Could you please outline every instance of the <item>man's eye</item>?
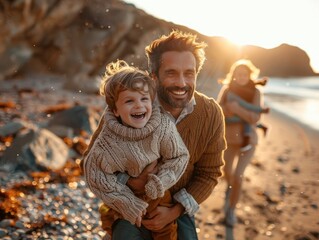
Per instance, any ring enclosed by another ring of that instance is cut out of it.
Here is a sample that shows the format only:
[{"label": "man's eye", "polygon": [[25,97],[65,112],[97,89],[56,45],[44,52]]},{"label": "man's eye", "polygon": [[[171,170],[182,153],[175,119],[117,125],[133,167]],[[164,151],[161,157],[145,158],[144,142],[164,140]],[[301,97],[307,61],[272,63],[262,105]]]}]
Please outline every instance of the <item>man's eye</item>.
[{"label": "man's eye", "polygon": [[166,72],[167,76],[171,77],[175,75],[175,72],[173,71],[168,71]]},{"label": "man's eye", "polygon": [[188,72],[187,71],[185,75],[188,77],[194,77],[195,75],[196,74],[192,71]]}]

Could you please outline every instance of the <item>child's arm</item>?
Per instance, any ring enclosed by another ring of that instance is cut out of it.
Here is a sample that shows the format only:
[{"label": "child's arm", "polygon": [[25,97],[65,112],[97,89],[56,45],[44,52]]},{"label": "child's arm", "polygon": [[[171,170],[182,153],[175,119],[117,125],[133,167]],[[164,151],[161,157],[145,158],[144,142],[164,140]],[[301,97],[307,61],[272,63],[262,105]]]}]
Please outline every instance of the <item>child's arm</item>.
[{"label": "child's arm", "polygon": [[[242,119],[246,122],[251,124],[255,124],[260,120],[261,114],[253,111],[248,110],[241,106],[240,105],[237,101],[231,101],[226,103],[227,107],[232,113],[236,115]],[[261,95],[260,91],[257,88],[256,91],[253,101],[253,104],[260,107],[262,106]]]},{"label": "child's arm", "polygon": [[240,123],[244,122],[242,119],[235,115],[236,116],[229,117],[225,117],[225,122],[228,123]]},{"label": "child's arm", "polygon": [[145,188],[146,195],[152,199],[155,199],[164,195],[164,191],[168,189],[174,185],[180,178],[186,169],[188,162],[189,158],[189,154],[187,149],[174,124],[171,120],[166,117],[164,119],[165,119],[161,126],[167,128],[163,132],[163,137],[160,143],[161,162],[159,165],[157,174],[149,174],[149,178]]},{"label": "child's arm", "polygon": [[227,100],[230,101],[236,101],[240,104],[239,105],[250,111],[253,111],[257,113],[265,113],[269,112],[269,108],[263,108],[259,106],[257,106],[246,101],[242,99],[242,98],[235,94],[231,92],[228,92],[227,96]]},{"label": "child's arm", "polygon": [[120,213],[123,217],[125,219],[129,221],[133,224],[135,224],[137,220],[145,214],[148,204],[139,198],[135,196],[133,192],[125,185],[121,184],[117,179],[116,175],[111,173],[107,173],[107,169],[109,169],[106,158],[104,157],[108,155],[102,152],[98,153],[94,151],[94,145],[90,152],[86,156],[83,161],[83,166],[84,176],[87,184],[91,191],[105,203],[109,207]]}]

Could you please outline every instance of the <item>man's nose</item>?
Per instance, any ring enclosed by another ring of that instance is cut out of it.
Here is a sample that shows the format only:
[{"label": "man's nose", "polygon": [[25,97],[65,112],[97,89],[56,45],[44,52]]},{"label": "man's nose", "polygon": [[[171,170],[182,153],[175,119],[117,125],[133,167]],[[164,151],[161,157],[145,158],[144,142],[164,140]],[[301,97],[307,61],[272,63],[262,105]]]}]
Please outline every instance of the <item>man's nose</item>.
[{"label": "man's nose", "polygon": [[179,75],[175,82],[175,86],[181,87],[185,87],[186,85],[186,81],[185,77],[181,74],[182,75]]}]

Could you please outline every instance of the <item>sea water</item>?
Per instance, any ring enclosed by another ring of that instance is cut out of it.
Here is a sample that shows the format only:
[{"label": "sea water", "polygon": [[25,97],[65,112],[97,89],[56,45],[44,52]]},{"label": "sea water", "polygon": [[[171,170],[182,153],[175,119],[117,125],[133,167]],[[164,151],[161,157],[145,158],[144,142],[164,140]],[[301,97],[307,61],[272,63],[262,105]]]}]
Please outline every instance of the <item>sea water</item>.
[{"label": "sea water", "polygon": [[312,128],[319,131],[319,77],[288,78],[273,78],[271,77],[265,87],[261,88],[264,94],[265,105],[270,107],[270,108],[283,113]]}]

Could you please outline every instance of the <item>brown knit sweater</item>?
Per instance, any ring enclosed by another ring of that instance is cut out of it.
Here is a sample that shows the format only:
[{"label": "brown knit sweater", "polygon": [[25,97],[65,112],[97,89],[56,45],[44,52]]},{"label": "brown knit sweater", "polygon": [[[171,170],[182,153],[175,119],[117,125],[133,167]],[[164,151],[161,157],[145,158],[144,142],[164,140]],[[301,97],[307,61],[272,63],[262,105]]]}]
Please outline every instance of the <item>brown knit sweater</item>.
[{"label": "brown knit sweater", "polygon": [[116,172],[124,172],[131,176],[135,177],[139,175],[147,165],[157,160],[159,161],[157,174],[150,174],[145,189],[146,195],[151,199],[156,199],[164,196],[164,191],[168,189],[175,184],[185,171],[189,156],[188,151],[181,138],[173,122],[169,119],[167,115],[161,113],[159,108],[154,108],[151,117],[145,127],[137,129],[125,126],[119,122],[111,111],[106,111],[103,116],[104,122],[101,130],[95,139],[84,159],[83,168],[85,179],[89,187],[94,194],[102,199],[104,203],[119,213],[127,220],[134,224],[137,218],[145,210],[148,205],[145,201],[135,196],[133,192],[126,186],[117,181]]},{"label": "brown knit sweater", "polygon": [[174,194],[184,187],[190,195],[191,194],[198,204],[199,204],[208,198],[217,184],[218,180],[222,173],[221,168],[224,164],[223,155],[223,151],[226,147],[225,132],[224,116],[221,108],[214,99],[208,97],[198,92],[195,92],[195,96],[196,104],[193,112],[185,117],[182,121],[177,124],[177,128],[183,140],[189,151],[190,156],[190,160],[185,172],[179,181],[170,189],[173,195]]},{"label": "brown knit sweater", "polygon": [[[177,124],[177,128],[184,142],[188,149],[190,157],[186,170],[178,182],[170,189],[173,194],[184,188],[190,193],[199,205],[201,203],[209,197],[218,182],[218,178],[222,175],[221,167],[224,165],[223,152],[226,148],[224,115],[221,108],[214,99],[208,97],[198,92],[195,92],[195,96],[196,104],[193,112],[185,117],[182,121]],[[86,156],[102,128],[104,119],[101,118],[98,128],[93,135],[87,150],[83,155]]]}]

